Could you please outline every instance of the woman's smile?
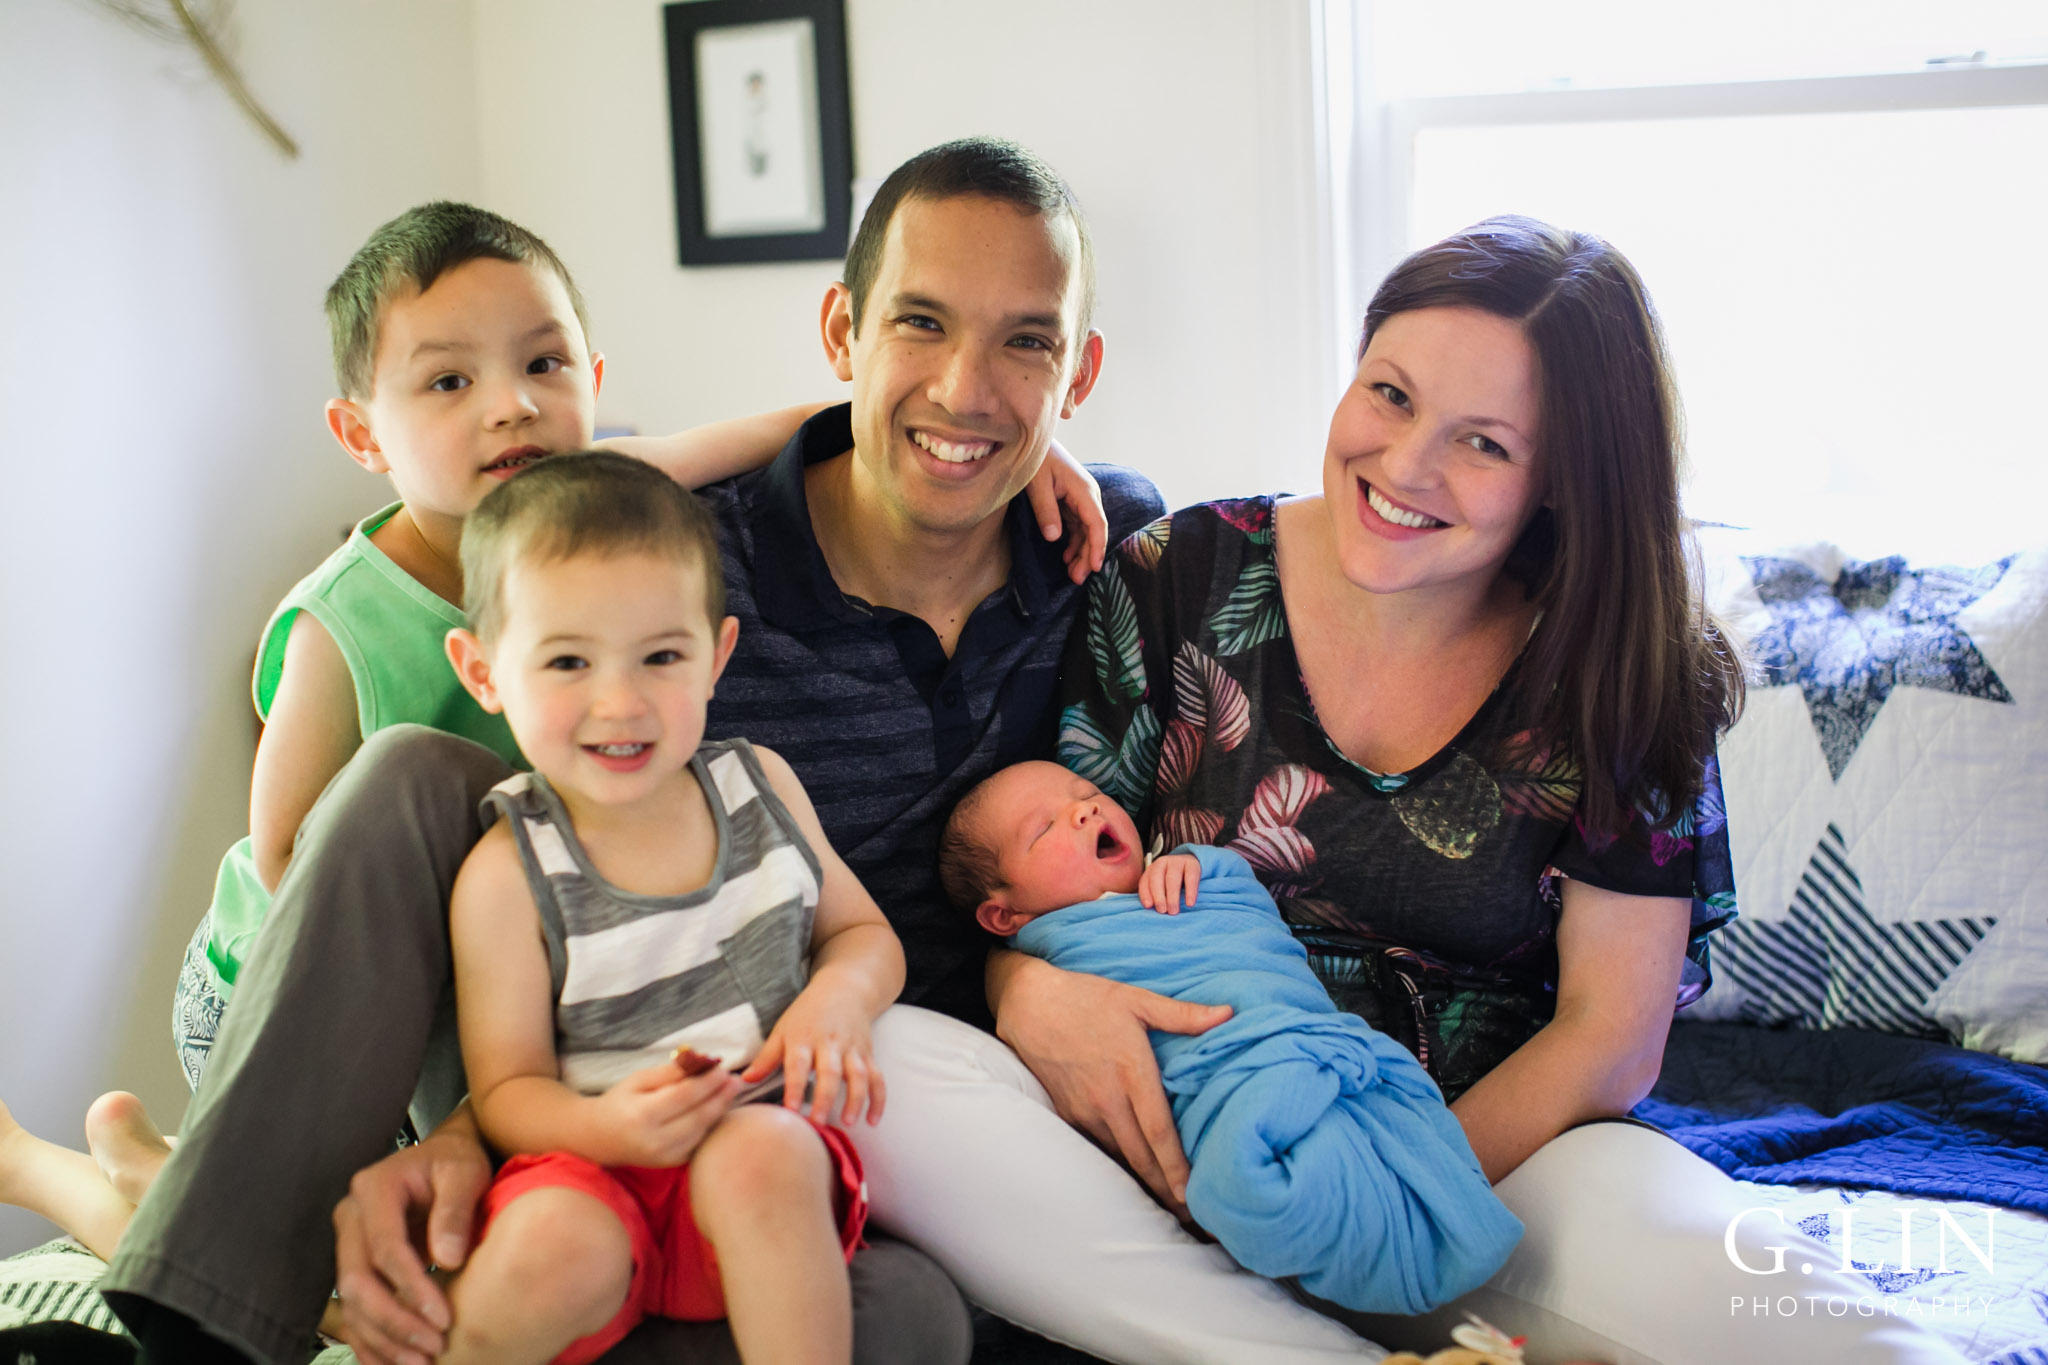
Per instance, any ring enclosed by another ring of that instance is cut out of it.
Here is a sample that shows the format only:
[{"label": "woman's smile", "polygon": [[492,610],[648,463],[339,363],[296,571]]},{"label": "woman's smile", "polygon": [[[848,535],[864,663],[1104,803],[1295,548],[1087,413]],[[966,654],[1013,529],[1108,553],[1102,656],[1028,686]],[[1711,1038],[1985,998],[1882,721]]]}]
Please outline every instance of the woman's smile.
[{"label": "woman's smile", "polygon": [[1391,539],[1405,539],[1445,528],[1447,523],[1391,499],[1365,479],[1356,480],[1361,499],[1360,516],[1368,528]]}]

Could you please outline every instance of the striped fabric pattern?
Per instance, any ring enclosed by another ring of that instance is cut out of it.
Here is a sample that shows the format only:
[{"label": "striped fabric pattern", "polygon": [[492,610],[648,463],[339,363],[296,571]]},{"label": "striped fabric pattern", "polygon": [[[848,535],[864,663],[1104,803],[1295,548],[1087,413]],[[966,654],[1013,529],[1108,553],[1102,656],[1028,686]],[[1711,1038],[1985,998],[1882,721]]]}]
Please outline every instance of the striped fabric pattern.
[{"label": "striped fabric pattern", "polygon": [[822,870],[785,806],[773,792],[746,740],[705,743],[691,763],[712,810],[720,847],[710,883],[698,891],[676,896],[644,896],[610,885],[589,862],[559,798],[539,774],[519,774],[496,787],[486,802],[509,818],[539,911],[556,992],[557,1052],[566,1084],[593,1094],[687,1046],[734,1067],[752,1059],[776,1021],[808,980],[808,950]]},{"label": "striped fabric pattern", "polygon": [[1783,920],[1769,921],[1748,915],[1723,929],[1715,947],[1715,963],[1730,988],[1743,992],[1742,1018],[1747,1022],[1812,1028],[1847,1027],[1952,1041],[1927,1007],[1935,992],[1999,921],[1994,917],[1884,923],[1869,912],[1839,828],[1830,823],[1812,858]]},{"label": "striped fabric pattern", "polygon": [[100,1259],[70,1239],[61,1239],[0,1260],[0,1328],[34,1322],[71,1321],[103,1332],[124,1333],[123,1327],[95,1288],[106,1267]]}]

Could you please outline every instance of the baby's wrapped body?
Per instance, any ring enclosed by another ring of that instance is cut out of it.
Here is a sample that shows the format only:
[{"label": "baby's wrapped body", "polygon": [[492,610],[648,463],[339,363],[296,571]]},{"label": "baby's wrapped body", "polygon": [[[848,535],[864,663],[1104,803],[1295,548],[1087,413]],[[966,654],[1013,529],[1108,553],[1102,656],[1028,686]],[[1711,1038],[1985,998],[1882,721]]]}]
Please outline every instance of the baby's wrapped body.
[{"label": "baby's wrapped body", "polygon": [[1405,1048],[1333,1006],[1268,894],[1242,858],[1226,849],[1191,845],[1178,850],[1198,857],[1202,872],[1196,904],[1171,917],[1144,908],[1135,895],[1113,895],[1031,919],[1012,940],[1015,947],[1066,969],[1100,975],[1196,1003],[1232,1005],[1234,1017],[1198,1037],[1153,1033],[1152,1039],[1192,1171],[1186,1197],[1191,1214],[1242,1266],[1270,1277],[1297,1276],[1307,1292],[1358,1311],[1411,1314],[1428,1310],[1480,1285],[1498,1269],[1521,1236],[1522,1224],[1497,1199],[1435,1084]]}]

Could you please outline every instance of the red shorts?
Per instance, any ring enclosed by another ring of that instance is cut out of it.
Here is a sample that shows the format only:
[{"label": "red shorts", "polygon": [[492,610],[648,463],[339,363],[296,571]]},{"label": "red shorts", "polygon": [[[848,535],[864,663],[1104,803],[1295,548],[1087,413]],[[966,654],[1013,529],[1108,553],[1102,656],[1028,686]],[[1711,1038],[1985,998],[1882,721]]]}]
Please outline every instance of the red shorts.
[{"label": "red shorts", "polygon": [[[633,1270],[626,1301],[612,1321],[597,1332],[576,1340],[556,1358],[556,1365],[583,1365],[600,1357],[649,1315],[692,1321],[718,1320],[726,1316],[721,1281],[713,1247],[699,1233],[692,1215],[687,1165],[669,1168],[603,1167],[572,1154],[558,1152],[534,1156],[515,1156],[501,1168],[483,1200],[484,1234],[498,1213],[520,1195],[539,1188],[567,1187],[597,1198],[622,1221],[631,1243]],[[847,1135],[838,1129],[813,1123],[831,1156],[839,1182],[835,1203],[842,1247],[849,1261],[859,1245],[867,1214],[866,1190],[860,1158]]]}]

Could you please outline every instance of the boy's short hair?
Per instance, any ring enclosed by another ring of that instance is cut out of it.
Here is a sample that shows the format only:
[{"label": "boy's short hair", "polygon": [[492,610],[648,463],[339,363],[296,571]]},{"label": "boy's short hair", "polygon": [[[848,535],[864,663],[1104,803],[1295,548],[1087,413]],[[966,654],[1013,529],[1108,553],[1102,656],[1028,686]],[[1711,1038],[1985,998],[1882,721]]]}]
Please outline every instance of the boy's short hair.
[{"label": "boy's short hair", "polygon": [[503,579],[512,562],[557,562],[582,555],[651,554],[699,564],[703,571],[708,618],[715,630],[725,614],[725,589],[715,526],[707,508],[687,489],[645,462],[605,450],[549,456],[490,492],[465,521],[461,543],[465,611],[472,631],[483,641],[495,640],[503,622]]},{"label": "boy's short hair", "polygon": [[955,907],[972,912],[1003,886],[998,850],[987,840],[976,818],[994,781],[993,775],[969,790],[955,806],[941,835],[938,853],[938,873],[943,893]]},{"label": "boy's short hair", "polygon": [[443,274],[472,260],[489,259],[548,267],[561,279],[588,344],[588,325],[583,298],[563,262],[539,236],[497,214],[460,202],[436,201],[413,207],[375,230],[326,291],[325,306],[330,325],[337,382],[344,397],[358,400],[371,395],[381,310],[405,286],[424,293]]},{"label": "boy's short hair", "polygon": [[1078,333],[1085,337],[1090,327],[1096,291],[1092,239],[1073,190],[1048,163],[1019,144],[1000,138],[977,136],[955,140],[920,152],[896,168],[880,185],[864,213],[846,259],[843,284],[848,288],[853,332],[859,334],[865,304],[880,269],[888,227],[898,207],[907,199],[940,200],[972,196],[992,198],[1051,219],[1068,218],[1075,228],[1078,244],[1079,303]]}]

